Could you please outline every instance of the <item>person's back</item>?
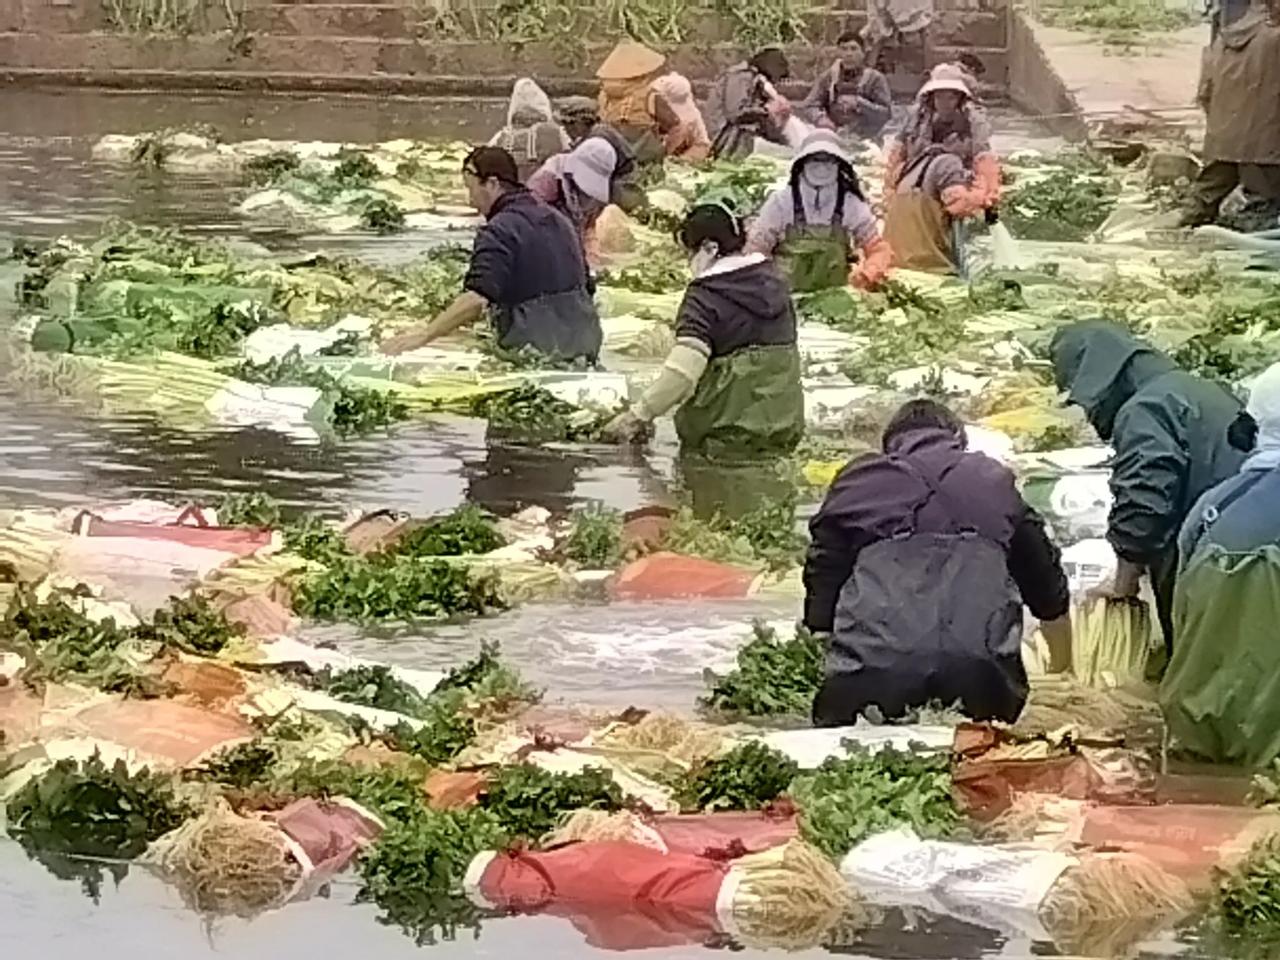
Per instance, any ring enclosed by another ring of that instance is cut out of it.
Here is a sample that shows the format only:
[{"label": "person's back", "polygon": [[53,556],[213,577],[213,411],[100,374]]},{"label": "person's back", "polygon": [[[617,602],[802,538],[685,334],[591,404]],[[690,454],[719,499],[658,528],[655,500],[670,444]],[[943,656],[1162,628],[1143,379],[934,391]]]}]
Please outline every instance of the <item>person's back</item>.
[{"label": "person's back", "polygon": [[965,452],[963,429],[950,412],[929,401],[912,401],[886,430],[884,454],[852,461],[837,478],[811,524],[812,540],[805,570],[806,601],[805,622],[812,630],[832,633],[826,680],[814,704],[814,720],[821,725],[845,725],[874,705],[889,720],[935,700],[949,705],[958,700],[969,717],[1014,721],[1025,700],[1027,684],[1020,651],[1024,601],[1041,620],[1056,620],[1067,612],[1066,578],[1040,519],[1021,499],[1010,470],[980,454]]},{"label": "person's back", "polygon": [[500,345],[508,341],[532,345],[545,354],[572,357],[583,356],[594,360],[598,353],[601,336],[599,321],[591,296],[587,266],[577,231],[565,216],[524,189],[516,189],[498,200],[485,225],[478,231],[466,288],[480,291],[495,308],[495,323]]},{"label": "person's back", "polygon": [[512,155],[516,162],[520,180],[524,180],[552,156],[569,149],[568,137],[562,127],[555,122],[550,99],[532,79],[521,78],[515,83],[508,109],[506,125],[489,141],[489,145],[500,147]]}]

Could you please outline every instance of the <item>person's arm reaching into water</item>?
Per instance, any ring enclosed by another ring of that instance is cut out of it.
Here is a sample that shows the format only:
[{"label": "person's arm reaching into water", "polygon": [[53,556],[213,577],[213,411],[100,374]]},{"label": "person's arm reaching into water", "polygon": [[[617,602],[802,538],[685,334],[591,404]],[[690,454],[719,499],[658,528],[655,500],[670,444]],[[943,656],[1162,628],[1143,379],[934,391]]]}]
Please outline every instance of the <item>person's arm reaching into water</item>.
[{"label": "person's arm reaching into water", "polygon": [[381,345],[382,354],[395,355],[422,347],[457,330],[461,327],[473,323],[482,317],[488,302],[484,297],[470,290],[464,290],[454,301],[426,325],[395,336]]}]

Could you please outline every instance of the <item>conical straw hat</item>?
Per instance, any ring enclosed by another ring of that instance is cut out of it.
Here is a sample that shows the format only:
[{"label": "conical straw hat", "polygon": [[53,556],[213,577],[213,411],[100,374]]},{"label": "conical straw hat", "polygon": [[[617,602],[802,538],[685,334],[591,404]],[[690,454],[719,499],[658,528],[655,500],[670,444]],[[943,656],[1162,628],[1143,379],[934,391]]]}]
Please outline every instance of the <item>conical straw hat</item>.
[{"label": "conical straw hat", "polygon": [[643,77],[662,68],[666,61],[665,56],[636,41],[628,39],[620,42],[603,62],[595,74],[599,80],[625,80]]}]

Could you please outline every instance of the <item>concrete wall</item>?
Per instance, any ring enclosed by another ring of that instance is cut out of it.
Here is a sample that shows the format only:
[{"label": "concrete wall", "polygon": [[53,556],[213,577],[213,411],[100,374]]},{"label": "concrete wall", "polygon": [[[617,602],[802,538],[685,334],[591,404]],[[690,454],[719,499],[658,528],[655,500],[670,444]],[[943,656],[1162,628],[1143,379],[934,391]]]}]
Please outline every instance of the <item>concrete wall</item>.
[{"label": "concrete wall", "polygon": [[1011,18],[1008,53],[1008,93],[1012,102],[1027,113],[1042,118],[1044,123],[1061,136],[1071,140],[1082,141],[1087,137],[1087,131],[1078,102],[1055,70],[1050,60],[1038,42],[1025,14],[1016,11]]},{"label": "concrete wall", "polygon": [[[506,91],[515,75],[535,74],[557,93],[589,88],[592,70],[613,44],[608,38],[578,44],[502,43],[459,40],[438,36],[411,0],[231,0],[240,14],[229,22],[223,0],[173,0],[174,4],[198,3],[187,35],[140,35],[120,31],[107,14],[108,0],[0,0],[0,74],[11,82],[53,82],[127,87],[155,85],[184,88],[245,88],[487,94]],[[1007,76],[1010,18],[1008,0],[937,0],[938,14],[929,45],[933,63],[972,49],[988,64],[988,82],[1001,89]],[[807,17],[808,44],[791,48],[794,76],[809,78],[831,61],[831,45],[842,31],[859,29],[867,22],[866,0],[831,0]],[[731,26],[713,18],[697,27],[698,41],[669,51],[673,67],[704,84],[745,52],[731,42]],[[900,93],[916,89],[919,76],[891,77]]]}]

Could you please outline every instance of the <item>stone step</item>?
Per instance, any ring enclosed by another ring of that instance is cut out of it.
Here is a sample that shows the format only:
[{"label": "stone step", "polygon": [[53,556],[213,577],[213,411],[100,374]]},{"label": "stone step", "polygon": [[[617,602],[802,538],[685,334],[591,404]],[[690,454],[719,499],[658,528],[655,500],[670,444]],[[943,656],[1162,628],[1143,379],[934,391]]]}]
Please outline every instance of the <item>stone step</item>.
[{"label": "stone step", "polygon": [[252,33],[279,36],[398,39],[407,39],[413,37],[418,16],[410,7],[384,3],[317,3],[299,4],[279,3],[245,11],[244,28]]},{"label": "stone step", "polygon": [[[1002,47],[1008,44],[1009,30],[1008,12],[974,12],[962,16],[944,15],[936,18],[930,31],[930,42],[936,45],[988,47]],[[846,31],[860,31],[867,21],[867,13],[849,10],[831,10],[808,15],[806,37],[810,42],[832,44]]]}]

